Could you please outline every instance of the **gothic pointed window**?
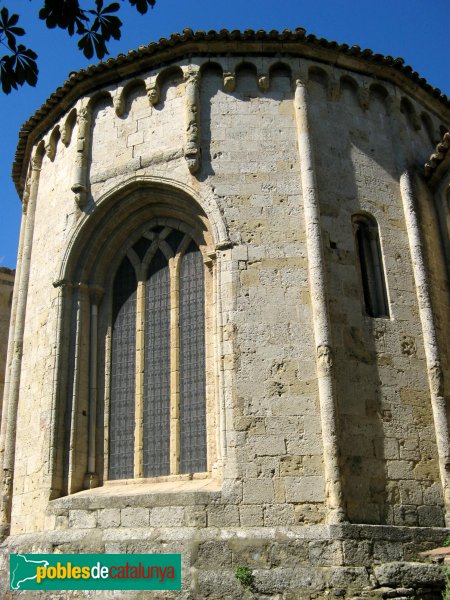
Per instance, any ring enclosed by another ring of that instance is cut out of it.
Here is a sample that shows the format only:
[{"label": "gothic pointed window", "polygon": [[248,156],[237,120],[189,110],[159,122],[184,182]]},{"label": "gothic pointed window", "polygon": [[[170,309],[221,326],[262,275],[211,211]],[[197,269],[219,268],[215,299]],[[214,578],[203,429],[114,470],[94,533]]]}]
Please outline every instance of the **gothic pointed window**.
[{"label": "gothic pointed window", "polygon": [[364,301],[365,311],[370,317],[389,317],[389,312],[385,277],[383,267],[377,222],[371,215],[363,214],[355,214],[352,218],[359,269],[361,280]]},{"label": "gothic pointed window", "polygon": [[205,303],[204,264],[202,254],[192,237],[180,229],[158,225],[144,232],[143,236],[128,249],[114,277],[112,306],[113,310],[111,358],[109,425],[108,479],[144,478],[179,474],[205,472],[207,468],[205,350]]}]

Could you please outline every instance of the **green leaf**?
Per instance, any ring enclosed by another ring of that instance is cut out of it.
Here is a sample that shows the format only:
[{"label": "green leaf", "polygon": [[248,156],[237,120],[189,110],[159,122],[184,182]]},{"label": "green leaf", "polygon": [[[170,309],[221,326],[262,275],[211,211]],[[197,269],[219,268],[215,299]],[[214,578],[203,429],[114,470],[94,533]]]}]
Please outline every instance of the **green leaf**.
[{"label": "green leaf", "polygon": [[149,5],[153,8],[156,3],[156,0],[129,0],[131,6],[135,6],[137,9],[139,13],[143,14],[147,13],[148,7]]},{"label": "green leaf", "polygon": [[92,31],[97,33],[100,28],[100,35],[104,41],[108,41],[112,37],[117,40],[121,38],[121,33],[120,29],[122,25],[122,21],[116,16],[109,15],[108,13],[117,11],[120,7],[116,2],[103,9],[103,0],[96,0],[97,11],[91,10],[87,11],[91,14],[95,15],[96,17],[92,26]]},{"label": "green leaf", "polygon": [[18,85],[23,85],[25,82],[34,87],[37,83],[38,69],[36,62],[37,54],[32,50],[27,48],[23,45],[19,45],[15,53],[11,57],[11,64],[14,74],[15,80]]},{"label": "green leaf", "polygon": [[3,35],[6,36],[7,43],[10,49],[14,52],[16,48],[16,41],[15,36],[21,36],[25,33],[24,29],[20,27],[15,27],[20,17],[16,14],[9,15],[8,9],[4,6],[0,12],[0,39]]},{"label": "green leaf", "polygon": [[75,25],[78,33],[84,21],[89,21],[85,10],[81,9],[78,0],[45,0],[44,5],[39,12],[39,18],[45,21],[47,27],[51,29],[57,27],[62,29],[66,29],[71,36],[75,33]]},{"label": "green leaf", "polygon": [[0,58],[0,79],[2,87],[2,91],[6,94],[10,93],[12,89],[17,89],[17,81],[16,83],[14,72],[11,65],[11,56],[5,55]]},{"label": "green leaf", "polygon": [[84,55],[89,59],[93,57],[94,51],[97,57],[101,60],[108,52],[104,38],[98,33],[92,30],[88,30],[78,43],[78,47],[82,50]]}]

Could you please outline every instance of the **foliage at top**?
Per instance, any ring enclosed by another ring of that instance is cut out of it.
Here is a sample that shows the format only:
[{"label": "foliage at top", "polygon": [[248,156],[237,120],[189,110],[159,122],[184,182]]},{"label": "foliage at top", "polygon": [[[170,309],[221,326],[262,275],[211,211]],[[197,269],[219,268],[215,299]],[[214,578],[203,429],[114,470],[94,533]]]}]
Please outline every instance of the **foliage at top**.
[{"label": "foliage at top", "polygon": [[[80,6],[79,0],[41,0],[41,6],[38,13],[39,19],[43,20],[49,29],[59,28],[67,31],[70,36],[79,36],[78,47],[83,53],[86,58],[90,59],[95,55],[99,60],[109,53],[106,44],[111,38],[119,41],[121,34],[122,22],[116,13],[120,12],[121,6],[117,1],[105,6],[103,0],[91,0],[89,6],[85,7]],[[0,57],[0,79],[3,92],[9,94],[12,89],[16,90],[25,83],[35,87],[38,77],[37,55],[33,50],[18,42],[18,38],[22,38],[26,33],[22,27],[18,26],[19,14],[12,14],[6,6],[2,5],[0,11],[0,43],[9,52]],[[128,0],[129,4],[134,7],[142,15],[147,13],[149,6],[153,8],[157,0]]]}]

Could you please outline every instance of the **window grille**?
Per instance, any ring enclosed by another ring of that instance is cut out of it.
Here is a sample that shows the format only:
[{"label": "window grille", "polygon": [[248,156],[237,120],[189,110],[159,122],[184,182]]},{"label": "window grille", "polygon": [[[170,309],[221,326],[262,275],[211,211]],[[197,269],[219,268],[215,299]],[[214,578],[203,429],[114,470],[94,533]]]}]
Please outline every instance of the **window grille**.
[{"label": "window grille", "polygon": [[205,299],[204,264],[202,254],[192,239],[180,229],[167,226],[155,226],[129,249],[114,278],[113,287],[111,365],[109,447],[109,479],[130,478],[134,476],[151,477],[182,473],[203,472],[207,470],[205,344]]},{"label": "window grille", "polygon": [[116,479],[132,478],[134,473],[133,459],[134,437],[135,393],[136,318],[136,288],[137,284],[134,269],[126,256],[118,270],[114,281],[113,304],[113,320],[111,372],[110,422],[109,433],[109,479]]},{"label": "window grille", "polygon": [[180,467],[181,473],[186,473],[206,471],[206,433],[205,394],[204,285],[203,261],[201,254],[192,241],[186,253],[182,258],[180,278],[180,435],[181,439],[180,448]]},{"label": "window grille", "polygon": [[144,387],[144,407],[143,470],[144,476],[152,476],[165,475],[169,473],[170,413],[170,280],[168,263],[162,252],[158,251],[150,263],[146,285],[145,354]]}]

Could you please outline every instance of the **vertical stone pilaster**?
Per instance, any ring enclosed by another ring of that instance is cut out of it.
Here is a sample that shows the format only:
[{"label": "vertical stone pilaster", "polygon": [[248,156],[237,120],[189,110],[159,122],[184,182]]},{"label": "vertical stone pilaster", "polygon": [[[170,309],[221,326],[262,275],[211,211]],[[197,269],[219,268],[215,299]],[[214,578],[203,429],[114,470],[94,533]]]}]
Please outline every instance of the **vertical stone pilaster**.
[{"label": "vertical stone pilaster", "polygon": [[315,173],[315,168],[308,110],[308,100],[306,87],[304,79],[296,79],[294,103],[297,131],[297,136],[301,173],[302,190],[308,259],[308,267],[316,353],[316,363],[319,391],[320,413],[324,456],[325,487],[327,510],[327,522],[338,523],[346,520],[343,503],[341,472],[339,461],[338,430],[336,400],[332,369],[333,365],[332,356],[331,333],[327,303],[327,295],[323,254],[319,199]]},{"label": "vertical stone pilaster", "polygon": [[[2,465],[3,459],[4,442],[6,431],[7,421],[8,403],[10,384],[10,378],[11,366],[13,355],[13,346],[18,296],[19,285],[23,251],[24,235],[26,227],[26,212],[27,204],[24,197],[22,207],[22,214],[18,252],[14,286],[10,318],[10,322],[8,338],[7,357],[5,368],[5,383],[3,393],[3,398],[0,398],[2,404],[0,416],[1,416],[0,441],[0,470]],[[30,175],[27,181],[27,195],[29,195],[29,189]],[[0,472],[0,483],[1,481],[1,470]]]},{"label": "vertical stone pilaster", "polygon": [[33,241],[36,206],[39,186],[40,174],[44,152],[43,143],[40,142],[31,160],[31,175],[29,197],[26,207],[26,215],[20,271],[20,279],[16,281],[18,288],[14,332],[11,348],[10,379],[6,409],[6,422],[2,448],[0,450],[3,454],[2,465],[2,486],[0,503],[0,537],[9,534],[14,473],[16,433],[17,427],[17,414],[20,386],[23,345],[31,257]]},{"label": "vertical stone pilaster", "polygon": [[409,243],[411,256],[423,337],[432,410],[438,455],[440,476],[443,489],[446,527],[450,527],[450,434],[444,390],[443,372],[439,352],[439,348],[428,277],[415,197],[413,179],[410,171],[405,168],[400,177],[400,188]]}]

